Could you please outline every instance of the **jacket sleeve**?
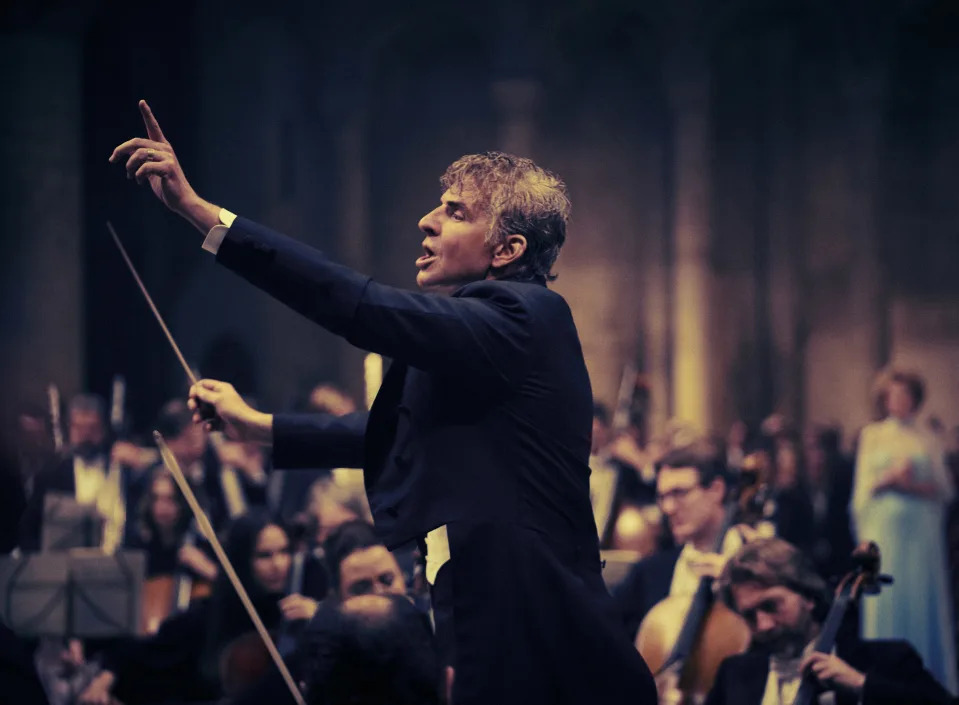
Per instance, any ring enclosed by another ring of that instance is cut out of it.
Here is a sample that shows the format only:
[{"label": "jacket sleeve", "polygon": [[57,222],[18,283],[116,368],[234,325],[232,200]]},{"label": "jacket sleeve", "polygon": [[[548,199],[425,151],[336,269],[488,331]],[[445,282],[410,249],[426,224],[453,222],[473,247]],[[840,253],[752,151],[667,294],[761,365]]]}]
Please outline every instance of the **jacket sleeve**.
[{"label": "jacket sleeve", "polygon": [[513,288],[494,281],[481,281],[468,285],[452,296],[416,293],[379,284],[329,259],[319,251],[244,218],[236,218],[218,251],[217,261],[303,315],[360,348],[383,354],[423,370],[461,373],[465,370],[486,382],[515,383],[524,372],[531,334],[529,305]]},{"label": "jacket sleeve", "polygon": [[273,420],[273,467],[279,469],[305,469],[342,467],[351,468],[362,468],[364,464],[364,443],[368,414],[364,411],[338,417],[325,414],[275,414]]},{"label": "jacket sleeve", "polygon": [[871,666],[866,670],[862,696],[862,705],[894,705],[900,703],[910,703],[910,705],[946,705],[951,702],[951,696],[924,667],[921,658],[912,646],[904,642],[876,642],[870,646],[874,656]]}]

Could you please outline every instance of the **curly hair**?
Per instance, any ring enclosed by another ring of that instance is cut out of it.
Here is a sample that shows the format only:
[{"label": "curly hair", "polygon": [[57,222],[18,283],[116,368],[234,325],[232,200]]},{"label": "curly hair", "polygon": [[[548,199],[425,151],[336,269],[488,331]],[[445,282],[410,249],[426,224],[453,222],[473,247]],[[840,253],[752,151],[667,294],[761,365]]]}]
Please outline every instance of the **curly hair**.
[{"label": "curly hair", "polygon": [[566,185],[559,176],[535,164],[532,160],[496,151],[465,155],[449,166],[439,181],[445,190],[461,191],[465,189],[476,190],[478,197],[477,206],[489,215],[491,222],[485,241],[493,245],[505,242],[508,235],[519,234],[526,238],[527,248],[519,263],[517,274],[524,278],[553,280],[557,277],[550,272],[566,239],[566,228],[570,216],[571,206]]},{"label": "curly hair", "polygon": [[780,538],[766,538],[747,543],[728,561],[718,580],[717,587],[722,601],[735,610],[732,588],[739,585],[750,583],[766,588],[782,586],[812,601],[814,618],[821,621],[828,611],[830,597],[824,581],[816,572],[811,562],[798,548]]}]

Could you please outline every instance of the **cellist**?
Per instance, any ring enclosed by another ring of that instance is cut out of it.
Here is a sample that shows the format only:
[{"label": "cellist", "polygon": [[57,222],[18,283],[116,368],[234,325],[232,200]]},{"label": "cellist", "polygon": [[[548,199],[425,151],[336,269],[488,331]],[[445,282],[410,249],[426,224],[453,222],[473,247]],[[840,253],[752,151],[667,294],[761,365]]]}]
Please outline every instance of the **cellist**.
[{"label": "cellist", "polygon": [[627,576],[612,592],[631,638],[635,639],[642,620],[653,606],[669,596],[691,596],[696,590],[702,576],[718,577],[727,558],[743,545],[743,532],[749,533],[747,527],[738,526],[727,533],[723,541],[721,554],[713,553],[711,549],[716,542],[725,518],[725,501],[728,489],[728,473],[724,454],[718,445],[704,440],[670,450],[657,465],[656,500],[675,542],[674,546],[657,552],[635,564]]},{"label": "cellist", "polygon": [[915,649],[905,641],[860,640],[852,630],[839,630],[834,649],[815,650],[814,641],[823,628],[828,598],[824,581],[814,570],[809,559],[793,546],[779,539],[771,538],[751,542],[728,561],[718,583],[723,600],[744,618],[752,634],[753,647],[748,653],[730,657],[721,664],[715,684],[706,701],[707,705],[794,705],[804,674],[816,685],[813,703],[833,702],[837,705],[944,705],[950,702],[950,695],[925,668]]}]

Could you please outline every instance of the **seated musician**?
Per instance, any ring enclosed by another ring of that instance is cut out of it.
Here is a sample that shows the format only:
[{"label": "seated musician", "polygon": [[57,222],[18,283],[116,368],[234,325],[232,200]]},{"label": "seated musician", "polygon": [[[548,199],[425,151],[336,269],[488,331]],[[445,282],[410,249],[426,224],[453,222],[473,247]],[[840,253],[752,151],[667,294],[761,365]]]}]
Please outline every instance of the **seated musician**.
[{"label": "seated musician", "polygon": [[[127,705],[170,702],[205,702],[219,700],[225,694],[221,677],[221,665],[237,639],[251,633],[253,625],[226,574],[221,570],[210,597],[191,606],[190,610],[166,620],[154,636],[140,640],[112,654],[106,663],[107,668],[79,698],[82,705],[107,704],[113,696]],[[286,531],[265,514],[250,513],[235,519],[227,532],[225,550],[266,627],[275,631],[283,621],[309,620],[313,615],[322,596],[307,583],[302,594],[285,595],[291,567],[290,542]]]},{"label": "seated musician", "polygon": [[741,526],[727,532],[722,544],[722,554],[711,553],[724,522],[725,510],[724,503],[727,493],[727,471],[724,453],[718,445],[704,440],[670,450],[658,464],[656,483],[657,502],[665,518],[676,545],[647,557],[634,565],[627,576],[612,592],[631,638],[635,638],[644,617],[656,603],[670,596],[689,596],[695,593],[701,577],[718,575],[726,558],[734,553],[743,543]]},{"label": "seated musician", "polygon": [[[265,503],[265,476],[261,466],[258,470],[253,463],[238,462],[245,454],[237,450],[232,443],[220,443],[221,451],[214,450],[202,428],[192,423],[192,413],[182,399],[172,399],[161,408],[154,426],[164,437],[216,530],[221,531],[231,517],[241,514],[250,506],[258,506]],[[134,507],[146,493],[146,483],[153,470],[164,467],[159,460],[131,490],[130,497]],[[236,483],[224,482],[224,461],[236,469]],[[128,522],[125,540],[129,542],[135,539],[136,528],[133,522]]]},{"label": "seated musician", "polygon": [[127,548],[145,550],[147,559],[146,578],[175,573],[179,566],[185,566],[197,577],[212,582],[219,571],[210,552],[193,545],[184,545],[184,538],[192,520],[192,515],[186,502],[166,468],[162,466],[154,469],[148,479],[148,486],[139,504],[134,521],[132,537],[127,543]]},{"label": "seated musician", "polygon": [[388,594],[405,595],[407,588],[405,579],[396,558],[375,534],[372,524],[362,520],[352,520],[341,525],[326,540],[324,548],[334,596],[341,600],[360,595],[371,594]]},{"label": "seated musician", "polygon": [[[324,551],[331,587],[329,603],[339,603],[364,595],[405,597],[407,588],[405,579],[397,560],[376,535],[371,523],[358,519],[345,522],[329,535],[324,544]],[[269,673],[253,687],[235,699],[230,700],[230,705],[259,705],[266,702],[272,705],[293,705],[294,701],[276,668],[271,666]],[[316,619],[306,627],[296,651],[286,663],[297,681],[307,679],[313,666],[310,645],[316,643],[316,630],[323,627],[318,614]]]},{"label": "seated musician", "polygon": [[367,594],[324,605],[312,623],[304,649],[308,656],[307,702],[311,705],[439,705],[445,702],[444,673],[428,618],[403,597],[393,594]]},{"label": "seated musician", "polygon": [[653,478],[648,475],[648,460],[633,434],[627,431],[618,435],[614,434],[609,410],[603,403],[594,401],[590,459],[590,495],[602,548],[608,545],[617,514],[624,504],[643,506],[652,504],[655,498]]},{"label": "seated musician", "polygon": [[827,610],[828,598],[824,581],[814,570],[811,562],[795,547],[780,539],[762,539],[746,545],[726,565],[718,584],[722,598],[746,620],[752,633],[753,647],[749,652],[728,658],[721,665],[706,705],[791,705],[796,697],[803,673],[814,674],[822,690],[822,698],[812,701],[822,703],[832,693],[835,705],[877,705],[881,704],[934,705],[950,703],[950,696],[925,669],[916,651],[905,641],[860,640],[849,630],[841,630],[833,654],[814,652],[812,645],[819,632]]},{"label": "seated musician", "polygon": [[126,453],[118,453],[115,446],[111,446],[111,439],[103,400],[96,395],[82,394],[73,398],[68,405],[68,445],[65,456],[59,458],[30,477],[27,506],[20,527],[20,548],[26,551],[41,550],[42,526],[45,498],[52,494],[60,494],[74,498],[78,504],[95,507],[104,517],[113,515],[115,501],[128,501],[131,482],[126,471],[115,474],[110,472],[112,461],[117,460],[125,467]]}]

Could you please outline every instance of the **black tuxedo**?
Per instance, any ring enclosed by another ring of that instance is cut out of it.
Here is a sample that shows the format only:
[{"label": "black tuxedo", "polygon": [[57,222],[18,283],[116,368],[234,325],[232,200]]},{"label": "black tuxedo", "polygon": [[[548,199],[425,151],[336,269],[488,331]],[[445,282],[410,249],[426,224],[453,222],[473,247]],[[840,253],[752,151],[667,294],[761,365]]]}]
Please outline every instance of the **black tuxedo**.
[{"label": "black tuxedo", "polygon": [[[836,705],[908,705],[944,705],[950,702],[950,696],[924,667],[920,657],[910,645],[903,641],[853,641],[837,644],[837,656],[859,671],[866,675],[861,701],[849,692],[836,691]],[[757,651],[727,658],[720,666],[714,686],[707,699],[706,705],[761,705],[769,671],[769,658]]]},{"label": "black tuxedo", "polygon": [[635,639],[642,620],[654,605],[669,595],[674,570],[683,547],[679,546],[657,552],[635,564],[624,579],[614,588],[613,597],[630,639]]},{"label": "black tuxedo", "polygon": [[455,636],[457,705],[476,703],[655,703],[656,697],[649,671],[616,625],[612,605],[602,579],[588,484],[592,395],[576,329],[566,302],[542,283],[497,280],[472,282],[447,297],[388,288],[330,261],[317,251],[239,217],[218,250],[217,260],[314,321],[356,345],[394,359],[370,412],[337,417],[275,415],[273,422],[275,467],[362,467],[378,534],[393,548],[447,524],[452,560],[443,568],[451,595]]}]

